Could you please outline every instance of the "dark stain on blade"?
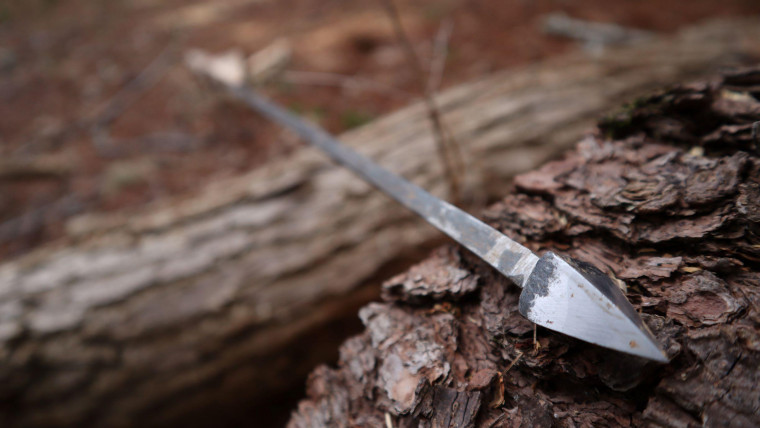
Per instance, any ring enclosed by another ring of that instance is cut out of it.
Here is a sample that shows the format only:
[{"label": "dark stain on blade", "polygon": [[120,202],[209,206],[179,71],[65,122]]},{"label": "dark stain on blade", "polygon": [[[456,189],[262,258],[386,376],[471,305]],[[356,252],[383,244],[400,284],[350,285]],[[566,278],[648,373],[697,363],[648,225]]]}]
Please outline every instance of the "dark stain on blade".
[{"label": "dark stain on blade", "polygon": [[522,315],[531,320],[529,314],[534,304],[534,300],[538,297],[544,297],[549,294],[548,285],[552,278],[555,276],[556,268],[553,258],[558,256],[551,252],[548,252],[540,258],[531,274],[527,280],[519,299],[519,310]]}]

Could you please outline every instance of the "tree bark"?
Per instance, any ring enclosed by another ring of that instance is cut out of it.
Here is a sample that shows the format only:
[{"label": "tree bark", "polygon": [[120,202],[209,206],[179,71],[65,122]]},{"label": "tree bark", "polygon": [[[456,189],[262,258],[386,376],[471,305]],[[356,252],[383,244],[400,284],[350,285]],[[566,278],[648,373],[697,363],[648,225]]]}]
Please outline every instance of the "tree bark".
[{"label": "tree bark", "polygon": [[[0,404],[2,426],[160,426],[182,420],[186,425],[201,424],[200,414],[227,417],[226,405],[239,402],[250,413],[251,402],[271,404],[264,399],[293,385],[315,363],[329,357],[341,335],[318,328],[335,325],[377,294],[370,281],[377,273],[441,238],[436,232],[309,148],[289,158],[234,179],[211,184],[197,195],[129,215],[84,216],[69,223],[67,239],[0,266]],[[534,168],[575,142],[596,116],[623,97],[700,72],[733,56],[757,55],[760,27],[756,20],[714,23],[689,30],[672,39],[614,51],[592,61],[580,55],[496,76],[442,93],[439,102],[449,126],[464,145],[469,174],[466,186],[470,194],[487,201],[502,196],[513,174]],[[342,137],[343,141],[439,195],[445,190],[422,105],[415,105]],[[455,402],[462,398],[434,388],[430,394]],[[542,198],[523,196],[525,202],[540,207]],[[594,216],[600,224],[608,219],[602,211]],[[568,193],[566,204],[581,203]],[[541,217],[533,227],[540,236]],[[630,226],[620,222],[621,235]],[[587,233],[572,239],[590,239]]]},{"label": "tree bark", "polygon": [[384,303],[372,303],[359,312],[366,331],[342,344],[338,368],[319,367],[310,377],[308,395],[290,421],[290,427],[353,426],[437,427],[496,427],[579,426],[760,427],[760,250],[760,136],[753,135],[752,126],[760,120],[760,67],[737,71],[709,81],[685,85],[637,101],[604,119],[595,135],[584,140],[564,158],[516,178],[514,191],[485,214],[490,223],[539,253],[550,250],[593,264],[616,279],[671,358],[670,364],[659,364],[585,343],[535,326],[518,314],[519,289],[482,261],[452,244],[439,250],[434,256],[383,284]]}]

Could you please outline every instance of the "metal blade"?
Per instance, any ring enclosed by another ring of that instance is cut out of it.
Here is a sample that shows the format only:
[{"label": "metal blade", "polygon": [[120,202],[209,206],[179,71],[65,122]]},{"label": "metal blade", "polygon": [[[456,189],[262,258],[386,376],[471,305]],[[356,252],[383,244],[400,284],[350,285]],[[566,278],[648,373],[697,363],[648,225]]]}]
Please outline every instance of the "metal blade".
[{"label": "metal blade", "polygon": [[401,178],[340,143],[323,130],[307,123],[298,117],[253,92],[242,87],[228,88],[239,98],[266,116],[292,130],[311,143],[321,149],[336,161],[364,178],[369,182],[411,210],[421,216],[431,224],[464,246],[490,264],[509,278],[518,286],[522,286],[538,260],[537,256],[528,249],[467,213],[452,205],[433,196],[419,187]]},{"label": "metal blade", "polygon": [[661,362],[668,362],[668,358],[657,341],[616,284],[605,274],[589,264],[573,260],[567,261],[548,251],[538,262],[520,296],[519,310],[526,318],[539,325],[594,344]]},{"label": "metal blade", "polygon": [[259,112],[293,131],[340,163],[364,178],[480,257],[524,289],[520,298],[520,312],[534,323],[588,342],[662,362],[667,362],[667,358],[646,326],[622,293],[602,272],[578,265],[572,266],[552,253],[547,253],[540,259],[528,249],[458,208],[433,196],[417,186],[392,173],[340,143],[328,134],[246,88],[227,86],[232,93]]}]

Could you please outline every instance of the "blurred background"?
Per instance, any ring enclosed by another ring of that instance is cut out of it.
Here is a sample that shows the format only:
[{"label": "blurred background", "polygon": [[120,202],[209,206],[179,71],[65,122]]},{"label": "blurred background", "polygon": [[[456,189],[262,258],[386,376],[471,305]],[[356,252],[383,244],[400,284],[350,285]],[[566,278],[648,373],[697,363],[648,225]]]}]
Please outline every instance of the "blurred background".
[{"label": "blurred background", "polygon": [[[219,376],[186,383],[151,403],[128,404],[104,415],[102,409],[147,386],[134,379],[103,387],[103,371],[90,371],[90,366],[112,368],[115,377],[126,364],[120,335],[108,336],[101,330],[81,338],[91,318],[84,316],[61,328],[37,329],[44,322],[28,316],[30,308],[46,307],[48,299],[68,300],[51,286],[59,277],[36,277],[39,288],[21,288],[27,274],[48,262],[74,266],[65,249],[83,242],[91,248],[109,248],[161,233],[161,228],[107,235],[116,224],[195,197],[212,183],[223,183],[294,155],[304,144],[231,99],[218,95],[210,83],[193,71],[193,67],[219,67],[231,80],[257,84],[267,95],[336,134],[359,128],[420,99],[425,90],[442,91],[510,69],[524,67],[578,51],[592,59],[626,45],[669,37],[685,27],[713,18],[737,19],[760,14],[760,3],[754,0],[625,1],[577,0],[394,0],[402,26],[425,72],[424,80],[413,65],[386,9],[388,1],[304,0],[3,0],[0,4],[0,260],[0,315],[1,359],[8,368],[25,368],[23,374],[0,373],[7,390],[0,392],[0,421],[26,426],[109,425],[129,426],[143,420],[157,426],[220,424],[281,427],[303,393],[305,375],[317,363],[334,361],[340,341],[362,329],[354,315],[357,307],[376,296],[378,282],[423,257],[439,240],[425,240],[361,279],[372,283],[370,290],[349,302],[339,317],[322,320],[321,330],[298,348],[303,354],[323,342],[325,349],[299,367],[297,375],[262,395],[261,388],[240,386],[211,398],[183,397],[180,391],[203,389],[208,383],[221,382]],[[105,348],[119,342],[115,356],[59,363],[56,356]],[[144,415],[177,398],[190,404],[174,408],[156,420]],[[133,323],[152,313],[145,305],[114,323]],[[67,404],[68,394],[84,389],[89,395],[78,407]],[[233,365],[266,364],[241,351]],[[216,350],[180,364],[186,368],[215,358]],[[38,397],[29,391],[53,378],[56,386]],[[265,360],[289,372],[298,358],[291,355],[286,363],[270,358]],[[68,271],[64,284],[81,282],[88,263],[75,274]],[[258,328],[247,324],[224,339],[244,337]],[[173,353],[165,349],[150,352],[156,362]],[[28,416],[34,408],[53,408],[47,416]],[[140,330],[141,343],[150,342],[152,327]],[[213,310],[235,307],[232,297]],[[111,237],[109,243],[90,243],[99,236]],[[182,352],[198,352],[188,341]],[[231,267],[224,274],[246,276]],[[97,287],[116,287],[103,279]],[[184,291],[173,297],[183,303]],[[204,304],[212,297],[199,295]]]},{"label": "blurred background", "polygon": [[[271,1],[261,0],[183,1],[5,0],[0,7],[0,156],[0,256],[17,256],[60,235],[67,218],[82,212],[124,210],[194,189],[212,179],[242,172],[289,152],[298,142],[277,140],[278,130],[241,106],[209,99],[180,59],[189,48],[200,48],[216,53],[237,50],[246,57],[281,41],[288,57],[287,70],[304,72],[276,77],[266,90],[286,105],[338,134],[409,103],[420,94],[416,73],[408,63],[380,1]],[[442,25],[450,26],[445,67],[440,80],[442,89],[501,69],[540,60],[574,49],[578,41],[545,32],[546,14],[562,12],[571,17],[666,33],[703,19],[757,13],[760,8],[753,0],[660,2],[655,0],[610,2],[597,0],[559,1],[397,1],[403,23],[424,62],[432,59],[435,39]],[[108,135],[98,144],[92,124],[98,122]],[[148,76],[139,76],[156,61]]]}]

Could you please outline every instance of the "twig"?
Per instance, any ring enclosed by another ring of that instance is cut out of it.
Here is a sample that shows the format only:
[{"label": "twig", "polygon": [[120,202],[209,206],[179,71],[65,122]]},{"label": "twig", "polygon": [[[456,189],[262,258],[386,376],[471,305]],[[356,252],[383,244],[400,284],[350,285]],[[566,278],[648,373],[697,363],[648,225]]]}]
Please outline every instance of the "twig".
[{"label": "twig", "polygon": [[385,413],[385,420],[386,428],[394,428],[390,413],[386,412]]},{"label": "twig", "polygon": [[[430,98],[434,100],[435,94],[439,87],[441,82],[448,52],[448,45],[451,34],[453,30],[453,23],[450,19],[440,25],[438,32],[434,41],[433,54],[430,66],[430,71],[427,83],[427,92]],[[465,168],[458,143],[450,130],[441,119],[441,125],[443,129],[445,136],[448,137],[449,146],[447,147],[452,154],[452,158],[455,164],[454,168],[458,173],[459,178],[463,179]]]},{"label": "twig", "polygon": [[166,71],[175,59],[175,39],[172,39],[162,51],[133,79],[123,87],[94,114],[91,126],[91,133],[95,147],[101,155],[107,153],[111,140],[110,133],[108,127],[114,121],[131,105],[136,101],[149,89],[156,85],[164,75]]},{"label": "twig", "polygon": [[511,362],[503,372],[502,375],[504,375],[509,372],[512,367],[519,362],[523,355],[523,353],[522,352],[518,350],[518,354],[515,359]]},{"label": "twig", "polygon": [[434,99],[434,93],[429,92],[426,82],[426,76],[420,59],[402,25],[398,11],[392,0],[379,0],[386,11],[392,23],[394,30],[406,53],[409,62],[417,77],[420,89],[423,93],[426,106],[441,160],[444,167],[444,172],[448,180],[452,203],[457,204],[461,197],[460,186],[461,180],[464,170],[458,145],[451,135],[447,133],[442,121],[440,111]]},{"label": "twig", "polygon": [[497,408],[502,406],[505,402],[504,397],[504,393],[505,389],[504,384],[504,377],[502,373],[497,373],[497,381],[498,385],[494,389],[494,396],[492,400],[489,404],[489,408]]},{"label": "twig", "polygon": [[438,90],[441,82],[448,52],[448,45],[451,34],[453,30],[453,23],[450,19],[443,22],[440,26],[434,42],[432,59],[431,61],[429,77],[427,83],[427,91],[432,94]]}]

